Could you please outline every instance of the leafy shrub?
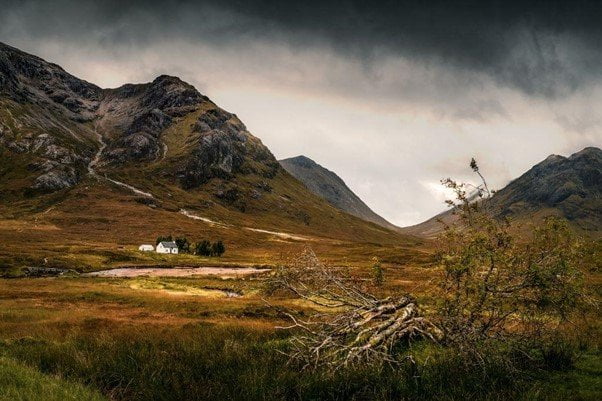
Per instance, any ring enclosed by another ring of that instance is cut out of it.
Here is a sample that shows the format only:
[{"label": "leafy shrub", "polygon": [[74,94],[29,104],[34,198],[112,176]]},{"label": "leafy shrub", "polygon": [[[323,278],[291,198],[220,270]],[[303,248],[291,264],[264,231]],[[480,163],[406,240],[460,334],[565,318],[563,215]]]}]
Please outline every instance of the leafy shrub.
[{"label": "leafy shrub", "polygon": [[195,252],[194,250],[195,255],[204,256],[211,256],[211,245],[210,241],[204,240],[203,241],[196,243],[195,248]]},{"label": "leafy shrub", "polygon": [[161,242],[172,242],[173,240],[173,236],[171,235],[167,235],[169,236],[161,236],[157,237],[156,241],[156,245],[157,245]]},{"label": "leafy shrub", "polygon": [[190,244],[187,238],[185,237],[179,237],[175,239],[175,242],[178,247],[178,251],[182,253],[190,253]]},{"label": "leafy shrub", "polygon": [[225,253],[225,246],[221,240],[212,244],[211,249],[211,256],[215,256],[220,257]]}]

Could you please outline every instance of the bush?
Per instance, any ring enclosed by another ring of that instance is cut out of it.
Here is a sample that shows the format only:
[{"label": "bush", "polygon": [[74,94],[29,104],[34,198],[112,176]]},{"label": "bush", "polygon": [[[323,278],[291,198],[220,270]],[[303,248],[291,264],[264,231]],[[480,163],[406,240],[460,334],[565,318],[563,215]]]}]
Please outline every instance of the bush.
[{"label": "bush", "polygon": [[178,251],[182,253],[190,253],[190,244],[187,238],[185,237],[179,237],[175,239],[175,242],[178,247]]},{"label": "bush", "polygon": [[173,240],[172,234],[168,236],[161,236],[157,237],[156,241],[156,245],[157,245],[161,242],[172,242]]},{"label": "bush", "polygon": [[383,269],[380,262],[378,258],[374,258],[374,263],[372,267],[372,276],[373,284],[378,287],[382,286],[384,282],[384,274]]},{"label": "bush", "polygon": [[195,246],[195,252],[194,250],[195,255],[204,256],[211,256],[212,249],[210,241],[204,240],[200,242],[198,242]]},{"label": "bush", "polygon": [[215,256],[220,257],[225,253],[225,246],[221,240],[212,244],[211,249],[211,256]]}]

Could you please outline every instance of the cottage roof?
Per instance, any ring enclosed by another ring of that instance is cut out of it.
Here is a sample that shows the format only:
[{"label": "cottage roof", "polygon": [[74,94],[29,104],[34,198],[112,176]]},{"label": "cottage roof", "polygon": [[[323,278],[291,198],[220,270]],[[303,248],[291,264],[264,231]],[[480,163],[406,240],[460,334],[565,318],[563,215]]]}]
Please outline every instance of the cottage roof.
[{"label": "cottage roof", "polygon": [[164,241],[159,243],[165,248],[174,249],[172,248],[177,248],[177,244],[175,242],[171,241],[172,242]]}]

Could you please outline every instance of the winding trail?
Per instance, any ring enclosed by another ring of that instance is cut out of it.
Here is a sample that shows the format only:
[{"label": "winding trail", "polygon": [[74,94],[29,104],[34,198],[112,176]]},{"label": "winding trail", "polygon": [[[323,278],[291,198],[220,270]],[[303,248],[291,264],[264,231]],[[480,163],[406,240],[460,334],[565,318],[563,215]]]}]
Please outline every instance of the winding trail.
[{"label": "winding trail", "polygon": [[112,183],[127,189],[139,195],[151,198],[155,198],[152,194],[141,190],[123,182],[112,179],[106,176],[106,175],[102,177],[96,172],[95,168],[99,161],[102,153],[107,145],[104,141],[102,136],[95,127],[94,132],[100,144],[100,148],[95,155],[88,165],[88,172],[93,176],[99,178],[103,178],[107,180]]},{"label": "winding trail", "polygon": [[94,169],[94,168],[98,163],[100,159],[102,153],[106,147],[107,146],[103,139],[101,134],[99,134],[96,128],[95,128],[94,132],[97,137],[97,139],[100,144],[100,148],[99,149],[93,158],[88,165],[88,170],[91,175],[98,177],[98,175]]},{"label": "winding trail", "polygon": [[[139,195],[151,198],[155,198],[152,194],[141,190],[123,182],[112,179],[106,176],[100,176],[95,169],[100,160],[101,156],[107,145],[102,136],[95,127],[94,133],[97,137],[100,147],[95,155],[88,165],[88,170],[89,174],[99,179],[103,178],[114,184],[127,189]],[[302,241],[311,241],[315,239],[305,236],[282,232],[271,231],[249,227],[241,227],[245,230],[272,235],[284,239]],[[229,225],[224,223],[215,221],[208,218],[196,215],[184,209],[180,209],[179,213],[191,219],[204,222],[209,225],[228,229]],[[168,149],[166,144],[163,144],[164,148],[163,158],[167,153]]]},{"label": "winding trail", "polygon": [[281,238],[288,239],[303,241],[309,241],[313,239],[309,237],[293,234],[288,233],[284,232],[279,232],[273,231],[254,228],[248,227],[242,227],[246,230],[267,234],[273,235]]},{"label": "winding trail", "polygon": [[184,209],[180,209],[180,213],[189,218],[196,220],[202,221],[212,226],[217,226],[225,228],[229,226],[227,224],[215,221],[208,218],[196,215]]}]

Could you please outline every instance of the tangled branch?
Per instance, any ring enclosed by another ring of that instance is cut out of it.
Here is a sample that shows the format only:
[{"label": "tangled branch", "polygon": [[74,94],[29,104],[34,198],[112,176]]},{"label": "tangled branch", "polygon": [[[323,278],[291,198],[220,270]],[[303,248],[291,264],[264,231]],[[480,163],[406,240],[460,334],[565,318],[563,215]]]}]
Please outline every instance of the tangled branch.
[{"label": "tangled branch", "polygon": [[313,369],[324,366],[334,369],[364,363],[397,363],[396,350],[413,339],[424,338],[437,342],[442,336],[441,331],[421,315],[416,300],[410,295],[396,297],[378,298],[361,288],[360,281],[347,275],[344,269],[328,267],[321,263],[311,249],[307,248],[301,255],[288,265],[277,269],[270,282],[271,290],[287,291],[313,305],[318,311],[306,320],[296,317],[291,312],[283,312],[291,320],[291,324],[280,329],[295,329],[296,333],[291,341],[290,359],[302,362],[304,367]]}]

